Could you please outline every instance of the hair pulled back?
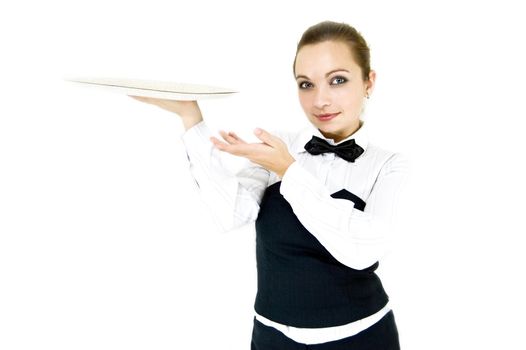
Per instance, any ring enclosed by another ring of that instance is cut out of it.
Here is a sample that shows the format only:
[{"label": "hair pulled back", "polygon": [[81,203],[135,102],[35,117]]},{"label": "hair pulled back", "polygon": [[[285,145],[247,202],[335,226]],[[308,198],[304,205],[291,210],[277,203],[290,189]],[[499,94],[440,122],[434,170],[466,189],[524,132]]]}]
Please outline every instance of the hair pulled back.
[{"label": "hair pulled back", "polygon": [[295,69],[296,60],[298,52],[303,46],[308,45],[315,44],[327,41],[337,41],[342,42],[348,45],[351,55],[351,56],[361,69],[362,73],[362,80],[366,82],[369,78],[370,66],[370,50],[365,40],[359,32],[353,27],[345,23],[341,23],[332,21],[323,21],[308,28],[303,34],[298,44],[293,64],[293,73],[296,74]]}]

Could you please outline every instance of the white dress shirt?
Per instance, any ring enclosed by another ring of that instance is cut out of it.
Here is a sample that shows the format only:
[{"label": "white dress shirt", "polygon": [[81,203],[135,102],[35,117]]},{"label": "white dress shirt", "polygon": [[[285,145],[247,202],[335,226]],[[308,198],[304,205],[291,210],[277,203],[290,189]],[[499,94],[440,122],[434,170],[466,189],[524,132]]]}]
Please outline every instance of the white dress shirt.
[{"label": "white dress shirt", "polygon": [[[200,196],[216,223],[220,232],[226,232],[255,221],[258,217],[259,207],[265,188],[281,180],[280,192],[289,203],[298,219],[309,232],[341,263],[355,269],[367,268],[382,258],[388,250],[400,192],[404,187],[410,171],[410,162],[403,154],[391,152],[368,142],[366,123],[360,119],[360,128],[338,144],[353,138],[365,151],[353,162],[349,162],[332,153],[311,156],[303,146],[315,135],[334,145],[334,140],[325,137],[312,123],[297,132],[270,131],[285,142],[295,160],[280,179],[278,175],[248,160],[245,166],[234,175],[222,165],[218,150],[210,140],[210,136],[221,138],[218,134],[213,134],[203,120],[180,135],[187,152],[190,172],[195,180]],[[315,344],[341,339],[355,334],[367,328],[382,318],[391,309],[387,306],[369,317],[341,326],[322,328],[297,328],[277,323],[256,313],[256,317],[260,322],[277,329],[293,340],[306,344]],[[367,202],[364,211],[355,209],[352,201],[340,198],[334,198],[330,195],[344,188]]]}]

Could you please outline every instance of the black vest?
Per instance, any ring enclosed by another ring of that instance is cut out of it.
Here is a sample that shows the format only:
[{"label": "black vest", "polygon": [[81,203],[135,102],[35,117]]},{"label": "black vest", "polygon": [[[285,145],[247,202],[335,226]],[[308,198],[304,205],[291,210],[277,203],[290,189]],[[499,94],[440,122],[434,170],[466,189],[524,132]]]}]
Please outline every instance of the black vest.
[{"label": "black vest", "polygon": [[[255,224],[256,230],[256,252],[258,288],[255,304],[255,311],[270,320],[294,327],[309,328],[329,327],[346,324],[366,317],[378,311],[387,304],[388,298],[378,277],[374,272],[378,266],[378,262],[363,270],[353,269],[337,261],[300,222],[289,204],[280,192],[281,180],[266,189],[260,204],[260,210]],[[353,201],[356,208],[363,211],[366,203],[360,198],[345,189],[330,195],[334,198],[342,198]]]}]

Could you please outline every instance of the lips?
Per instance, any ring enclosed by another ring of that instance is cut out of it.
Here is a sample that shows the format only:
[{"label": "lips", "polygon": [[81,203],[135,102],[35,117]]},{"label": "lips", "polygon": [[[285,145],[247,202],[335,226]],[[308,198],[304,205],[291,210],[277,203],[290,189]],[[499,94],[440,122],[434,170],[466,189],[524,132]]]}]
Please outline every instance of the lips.
[{"label": "lips", "polygon": [[329,120],[333,118],[339,114],[340,113],[334,113],[330,114],[324,114],[316,115],[316,117],[320,120],[324,121]]}]

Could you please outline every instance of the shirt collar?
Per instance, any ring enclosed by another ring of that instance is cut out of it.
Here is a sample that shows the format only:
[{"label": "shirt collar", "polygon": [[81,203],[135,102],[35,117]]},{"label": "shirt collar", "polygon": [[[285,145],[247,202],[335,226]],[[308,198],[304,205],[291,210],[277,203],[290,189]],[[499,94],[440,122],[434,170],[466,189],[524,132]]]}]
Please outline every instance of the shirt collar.
[{"label": "shirt collar", "polygon": [[346,138],[337,143],[336,144],[332,138],[326,138],[314,125],[310,124],[300,131],[300,133],[294,146],[294,151],[297,153],[306,152],[304,147],[307,142],[311,139],[313,135],[321,138],[326,140],[330,145],[336,145],[351,139],[355,139],[355,142],[359,145],[364,149],[364,154],[367,149],[368,143],[368,134],[367,123],[360,119],[360,126],[358,130],[357,130]]}]

